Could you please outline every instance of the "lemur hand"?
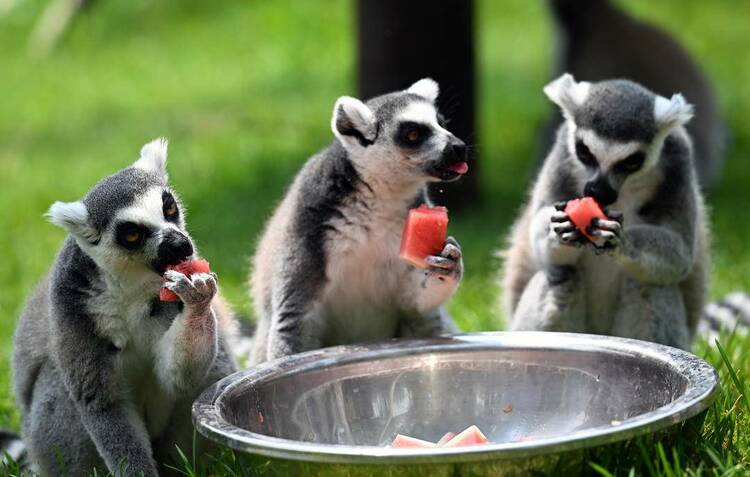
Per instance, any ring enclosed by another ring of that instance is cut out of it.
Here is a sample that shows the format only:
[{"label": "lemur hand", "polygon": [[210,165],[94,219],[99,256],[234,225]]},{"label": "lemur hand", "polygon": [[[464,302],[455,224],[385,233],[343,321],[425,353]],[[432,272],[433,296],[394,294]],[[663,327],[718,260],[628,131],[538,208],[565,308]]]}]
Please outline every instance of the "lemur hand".
[{"label": "lemur hand", "polygon": [[441,281],[451,281],[458,282],[462,279],[463,271],[462,253],[459,243],[452,237],[448,237],[445,242],[443,250],[436,256],[428,256],[425,260],[430,266],[425,272],[428,277],[434,277]]},{"label": "lemur hand", "polygon": [[164,286],[175,293],[188,307],[196,307],[194,308],[208,307],[217,292],[217,278],[215,273],[195,273],[189,278],[182,273],[171,270],[167,270],[164,275],[166,279]]},{"label": "lemur hand", "polygon": [[613,210],[605,209],[605,214],[609,220],[599,219],[593,219],[591,226],[589,228],[588,233],[598,239],[597,244],[595,245],[597,252],[611,252],[618,248],[622,239],[622,226],[623,214]]},{"label": "lemur hand", "polygon": [[576,247],[582,247],[587,241],[585,238],[573,223],[565,212],[566,200],[553,205],[555,209],[550,218],[551,224],[551,229],[561,244]]}]

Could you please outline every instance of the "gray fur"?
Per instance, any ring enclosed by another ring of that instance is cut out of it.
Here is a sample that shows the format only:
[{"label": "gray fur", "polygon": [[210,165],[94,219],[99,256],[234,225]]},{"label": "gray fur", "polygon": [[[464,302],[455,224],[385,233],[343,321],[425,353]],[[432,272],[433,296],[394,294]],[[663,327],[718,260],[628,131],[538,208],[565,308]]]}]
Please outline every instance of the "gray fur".
[{"label": "gray fur", "polygon": [[641,86],[629,81],[615,80],[592,84],[585,107],[575,111],[575,121],[578,127],[591,129],[600,136],[616,140],[635,140],[648,143],[654,139],[657,131],[653,112],[655,95]]},{"label": "gray fur", "polygon": [[[696,115],[686,128],[694,143],[697,176],[702,186],[711,187],[720,177],[729,134],[721,113],[715,89],[701,67],[677,39],[663,29],[632,16],[616,2],[609,0],[548,0],[558,34],[555,43],[558,48],[555,75],[567,72],[590,81],[601,81],[610,78],[627,78],[643,85],[658,94],[666,95],[679,90],[691,104],[695,105]],[[554,132],[560,124],[559,116],[555,115],[545,132],[545,154],[554,140]]]},{"label": "gray fur", "polygon": [[[439,257],[435,257],[427,270],[416,269],[398,257],[401,234],[409,208],[426,202],[426,183],[448,178],[442,167],[458,159],[445,151],[454,145],[464,146],[454,136],[437,125],[433,102],[422,95],[405,91],[375,98],[364,104],[352,98],[341,98],[334,109],[332,127],[337,137],[331,145],[308,160],[269,222],[255,254],[251,285],[256,312],[259,320],[251,362],[255,363],[324,346],[381,340],[402,336],[431,336],[455,332],[456,328],[442,307],[455,290],[462,275],[461,253],[457,243],[450,239]],[[423,105],[430,116],[433,135],[421,147],[407,150],[396,145],[400,115],[415,104]],[[421,86],[437,95],[437,85],[424,79]]]},{"label": "gray fur", "polygon": [[[643,339],[688,349],[703,310],[709,264],[708,237],[703,200],[699,190],[692,165],[690,140],[682,126],[671,124],[660,130],[654,121],[654,96],[630,82],[611,81],[591,84],[586,101],[573,107],[561,106],[568,120],[559,129],[556,142],[543,165],[528,202],[512,231],[506,252],[503,282],[506,314],[512,318],[512,329],[598,333]],[[596,245],[583,238],[556,204],[583,196],[585,185],[596,178],[604,178],[616,192],[615,200],[606,211],[609,217],[622,219],[601,221],[590,230],[597,238]],[[584,166],[573,145],[583,137],[579,130],[595,131],[598,142],[612,145],[595,168]],[[648,157],[639,171],[627,174],[615,171],[621,158],[615,156],[618,151],[646,151]],[[639,118],[644,127],[635,127],[632,116]],[[647,122],[642,116],[651,110],[652,120]],[[685,111],[689,113],[689,105],[680,105]]]},{"label": "gray fur", "polygon": [[[44,278],[27,303],[16,330],[13,366],[15,396],[21,407],[23,438],[28,448],[30,463],[44,475],[83,475],[95,470],[116,475],[156,475],[166,469],[161,465],[176,462],[175,445],[188,452],[194,440],[189,407],[197,394],[209,384],[234,371],[236,367],[226,345],[232,325],[230,315],[217,294],[215,276],[197,273],[190,280],[181,274],[168,275],[167,285],[181,297],[181,303],[162,303],[157,299],[163,279],[153,267],[152,246],[147,245],[141,250],[124,253],[111,241],[115,220],[122,211],[149,196],[157,197],[168,188],[165,175],[133,166],[101,181],[83,198],[88,212],[88,224],[68,224],[72,233],[65,242],[48,276]],[[154,235],[149,241],[159,242],[165,228],[178,231],[188,237],[181,214],[177,223],[153,221]],[[87,227],[95,228],[99,237],[95,244],[77,233]]]}]

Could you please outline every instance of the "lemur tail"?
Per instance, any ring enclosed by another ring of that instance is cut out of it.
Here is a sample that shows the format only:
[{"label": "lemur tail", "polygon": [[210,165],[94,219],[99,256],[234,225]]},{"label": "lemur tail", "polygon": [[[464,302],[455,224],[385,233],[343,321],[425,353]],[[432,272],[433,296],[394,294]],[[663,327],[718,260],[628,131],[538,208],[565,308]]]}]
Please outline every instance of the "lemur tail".
[{"label": "lemur tail", "polygon": [[0,470],[7,459],[20,464],[25,460],[26,454],[26,446],[18,435],[6,430],[0,430]]},{"label": "lemur tail", "polygon": [[712,339],[718,336],[720,330],[731,331],[737,329],[750,328],[750,294],[743,292],[733,292],[722,299],[718,301],[709,303],[705,308],[703,316],[699,325],[699,332],[704,335]]}]

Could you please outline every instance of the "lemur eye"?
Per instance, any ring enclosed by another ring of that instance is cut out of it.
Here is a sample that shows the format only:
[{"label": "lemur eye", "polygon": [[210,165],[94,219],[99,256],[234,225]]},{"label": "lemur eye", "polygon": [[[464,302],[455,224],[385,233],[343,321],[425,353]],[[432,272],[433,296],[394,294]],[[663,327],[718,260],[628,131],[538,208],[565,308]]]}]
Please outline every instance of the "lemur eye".
[{"label": "lemur eye", "polygon": [[618,171],[626,173],[631,173],[635,172],[640,169],[645,161],[645,154],[640,151],[635,153],[634,153],[629,156],[621,161],[615,166]]},{"label": "lemur eye", "polygon": [[176,202],[173,196],[169,192],[165,191],[162,196],[163,204],[163,213],[165,218],[169,220],[172,219],[176,219],[178,215],[178,207]]},{"label": "lemur eye", "polygon": [[432,133],[431,128],[427,125],[415,122],[405,122],[400,125],[395,140],[403,146],[413,148],[418,146],[425,142],[429,138]]},{"label": "lemur eye", "polygon": [[148,228],[142,225],[131,222],[119,223],[116,227],[115,234],[116,241],[124,248],[130,250],[135,250],[142,246],[150,232]]},{"label": "lemur eye", "polygon": [[576,154],[578,158],[581,163],[588,167],[596,167],[598,163],[595,157],[591,152],[587,146],[580,139],[576,143]]}]

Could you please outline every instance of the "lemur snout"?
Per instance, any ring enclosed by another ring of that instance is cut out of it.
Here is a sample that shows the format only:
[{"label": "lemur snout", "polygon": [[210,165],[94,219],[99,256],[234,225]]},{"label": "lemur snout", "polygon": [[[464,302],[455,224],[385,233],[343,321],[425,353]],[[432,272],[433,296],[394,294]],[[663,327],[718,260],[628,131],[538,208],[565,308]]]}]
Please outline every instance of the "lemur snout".
[{"label": "lemur snout", "polygon": [[163,235],[163,239],[158,248],[157,254],[159,262],[164,265],[174,264],[183,261],[192,255],[194,251],[191,241],[184,235],[178,231],[174,230],[170,230]]},{"label": "lemur snout", "polygon": [[584,187],[584,195],[592,197],[603,206],[610,205],[617,201],[618,193],[612,188],[604,177],[596,177],[596,178],[586,183]]},{"label": "lemur snout", "polygon": [[467,161],[468,154],[467,147],[464,142],[457,139],[451,145],[452,151],[454,156],[458,161],[463,162]]}]

